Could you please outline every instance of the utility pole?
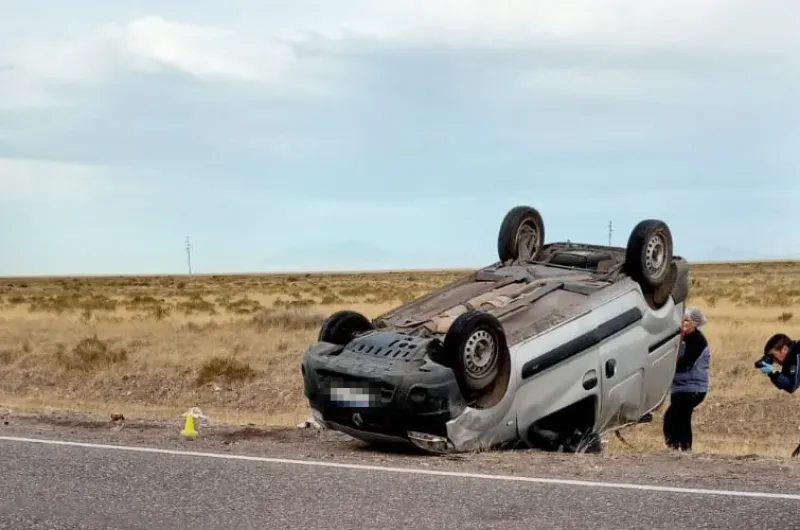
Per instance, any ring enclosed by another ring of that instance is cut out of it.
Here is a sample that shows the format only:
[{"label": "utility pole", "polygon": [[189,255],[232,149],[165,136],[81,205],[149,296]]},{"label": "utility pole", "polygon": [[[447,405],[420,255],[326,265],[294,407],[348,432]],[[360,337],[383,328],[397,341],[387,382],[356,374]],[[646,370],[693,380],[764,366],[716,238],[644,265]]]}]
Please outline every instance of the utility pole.
[{"label": "utility pole", "polygon": [[185,240],[185,246],[187,257],[188,271],[190,276],[192,273],[191,250],[191,248],[192,248],[189,237],[187,236]]},{"label": "utility pole", "polygon": [[613,230],[614,232],[612,221],[610,220],[608,224],[608,246],[611,246],[612,236]]}]

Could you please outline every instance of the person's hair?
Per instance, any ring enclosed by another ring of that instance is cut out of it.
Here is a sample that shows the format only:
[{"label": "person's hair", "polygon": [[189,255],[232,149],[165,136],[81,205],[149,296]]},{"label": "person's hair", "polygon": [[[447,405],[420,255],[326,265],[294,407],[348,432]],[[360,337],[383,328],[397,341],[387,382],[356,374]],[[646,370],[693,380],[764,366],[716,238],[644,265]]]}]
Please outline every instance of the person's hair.
[{"label": "person's hair", "polygon": [[699,330],[705,327],[707,323],[706,318],[702,311],[696,308],[687,308],[684,314],[684,318],[691,320],[695,327]]},{"label": "person's hair", "polygon": [[764,350],[765,355],[772,350],[776,348],[780,348],[784,346],[789,346],[792,342],[789,336],[782,333],[778,333],[769,338],[765,345]]}]

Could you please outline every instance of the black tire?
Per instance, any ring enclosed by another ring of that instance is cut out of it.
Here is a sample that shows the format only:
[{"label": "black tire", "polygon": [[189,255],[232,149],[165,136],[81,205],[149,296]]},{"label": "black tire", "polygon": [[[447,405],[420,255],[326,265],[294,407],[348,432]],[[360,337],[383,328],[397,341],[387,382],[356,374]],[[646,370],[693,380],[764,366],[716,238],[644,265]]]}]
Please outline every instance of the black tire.
[{"label": "black tire", "polygon": [[477,310],[473,310],[460,315],[449,328],[444,341],[442,356],[446,360],[445,364],[454,370],[459,383],[468,393],[486,390],[494,384],[501,372],[507,347],[506,337],[501,323],[494,315]]},{"label": "black tire", "polygon": [[643,220],[635,226],[631,233],[627,244],[625,264],[626,273],[644,287],[655,288],[660,286],[669,279],[673,254],[673,242],[670,229],[662,220]]},{"label": "black tire", "polygon": [[322,324],[318,337],[318,341],[322,342],[326,342],[342,346],[347,345],[357,334],[373,330],[374,326],[366,317],[356,311],[343,310],[330,315]]},{"label": "black tire", "polygon": [[523,261],[535,260],[545,241],[545,231],[542,216],[536,209],[528,206],[515,206],[504,216],[498,235],[498,256],[501,262],[513,261],[519,259]]}]

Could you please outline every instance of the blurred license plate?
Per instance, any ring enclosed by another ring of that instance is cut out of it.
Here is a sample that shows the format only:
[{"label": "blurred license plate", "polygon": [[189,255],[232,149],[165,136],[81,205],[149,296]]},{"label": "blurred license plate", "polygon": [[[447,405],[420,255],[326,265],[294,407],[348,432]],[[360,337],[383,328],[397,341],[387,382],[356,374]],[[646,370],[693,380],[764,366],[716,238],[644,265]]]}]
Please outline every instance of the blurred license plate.
[{"label": "blurred license plate", "polygon": [[331,400],[341,405],[349,407],[369,407],[373,405],[373,396],[368,388],[347,386],[332,385],[330,389]]}]

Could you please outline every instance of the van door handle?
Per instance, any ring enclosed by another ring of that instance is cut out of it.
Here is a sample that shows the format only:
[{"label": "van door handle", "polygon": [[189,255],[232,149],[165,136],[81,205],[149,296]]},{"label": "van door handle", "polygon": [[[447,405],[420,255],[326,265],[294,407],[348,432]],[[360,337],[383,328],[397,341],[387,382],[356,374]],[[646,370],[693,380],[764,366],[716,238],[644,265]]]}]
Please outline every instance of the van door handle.
[{"label": "van door handle", "polygon": [[585,374],[583,378],[582,385],[585,390],[590,390],[597,386],[598,380],[597,375],[595,370],[590,370]]},{"label": "van door handle", "polygon": [[607,378],[610,378],[614,376],[616,372],[616,361],[613,359],[609,359],[605,364],[605,374]]}]

